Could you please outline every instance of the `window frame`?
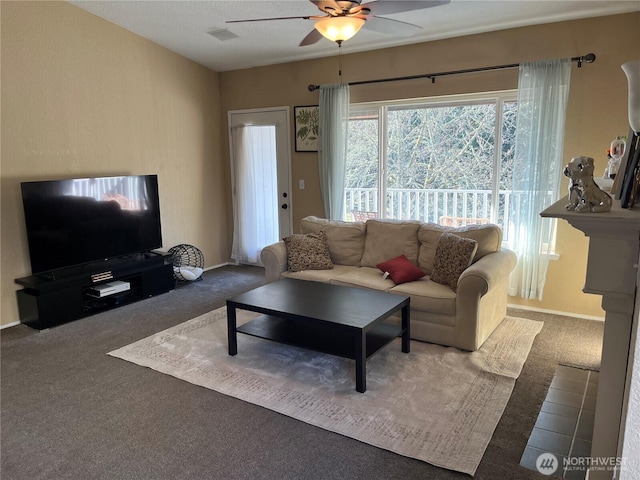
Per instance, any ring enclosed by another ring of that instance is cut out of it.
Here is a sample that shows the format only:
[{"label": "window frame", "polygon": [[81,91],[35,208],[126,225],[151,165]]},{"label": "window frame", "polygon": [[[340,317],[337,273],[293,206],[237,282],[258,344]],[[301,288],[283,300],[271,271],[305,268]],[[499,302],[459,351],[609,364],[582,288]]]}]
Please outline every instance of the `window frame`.
[{"label": "window frame", "polygon": [[[378,188],[377,211],[384,212],[387,193],[387,184],[385,180],[387,173],[387,162],[388,140],[386,129],[389,110],[412,109],[423,107],[431,108],[474,105],[483,104],[496,104],[496,118],[494,136],[497,146],[494,150],[492,172],[493,170],[492,187],[492,217],[497,216],[499,198],[501,149],[502,139],[502,122],[504,103],[511,102],[517,102],[518,93],[517,89],[483,92],[403,99],[355,103],[351,104],[349,110],[350,118],[352,113],[377,111],[378,119]],[[495,222],[496,218],[490,220]]]}]

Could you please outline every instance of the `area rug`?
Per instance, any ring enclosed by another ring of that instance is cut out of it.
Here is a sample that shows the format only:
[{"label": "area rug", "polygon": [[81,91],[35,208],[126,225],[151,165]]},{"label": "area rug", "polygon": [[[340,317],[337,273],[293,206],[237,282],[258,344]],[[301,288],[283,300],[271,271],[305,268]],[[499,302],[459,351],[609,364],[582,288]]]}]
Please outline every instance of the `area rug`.
[{"label": "area rug", "polygon": [[[363,394],[355,391],[355,361],[238,334],[238,355],[229,357],[227,347],[226,308],[221,308],[109,353],[113,356],[240,399],[357,440],[441,467],[474,475],[507,403],[536,336],[542,328],[542,322],[508,316],[478,351],[469,353],[453,348],[412,341],[410,354],[401,353],[400,339],[396,339],[367,361],[367,390]],[[238,310],[238,325],[254,318],[257,314]]]}]

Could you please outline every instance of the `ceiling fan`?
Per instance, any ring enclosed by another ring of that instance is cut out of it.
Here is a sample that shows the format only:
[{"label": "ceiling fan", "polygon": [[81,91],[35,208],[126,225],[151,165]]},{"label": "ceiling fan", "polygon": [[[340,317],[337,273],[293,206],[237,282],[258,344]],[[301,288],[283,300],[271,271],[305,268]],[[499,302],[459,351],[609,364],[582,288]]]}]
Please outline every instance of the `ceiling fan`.
[{"label": "ceiling fan", "polygon": [[302,19],[315,21],[314,28],[298,45],[303,46],[310,45],[319,41],[323,36],[340,44],[352,37],[363,27],[376,32],[394,35],[410,36],[422,29],[420,26],[379,16],[423,9],[447,4],[451,0],[414,0],[410,1],[394,0],[375,0],[364,3],[360,0],[343,1],[339,0],[309,0],[325,15],[279,17],[228,21],[225,23],[237,23],[280,20]]}]

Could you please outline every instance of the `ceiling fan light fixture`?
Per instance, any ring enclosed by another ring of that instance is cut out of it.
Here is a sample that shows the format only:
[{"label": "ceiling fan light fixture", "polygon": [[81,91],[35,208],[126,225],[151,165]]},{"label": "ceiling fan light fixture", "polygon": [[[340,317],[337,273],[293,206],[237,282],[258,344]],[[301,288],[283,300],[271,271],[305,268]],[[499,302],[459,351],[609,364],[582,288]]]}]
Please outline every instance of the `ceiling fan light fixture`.
[{"label": "ceiling fan light fixture", "polygon": [[329,17],[316,21],[314,25],[315,29],[319,31],[326,39],[340,43],[353,37],[365,23],[364,19],[352,16],[341,16],[337,17]]}]

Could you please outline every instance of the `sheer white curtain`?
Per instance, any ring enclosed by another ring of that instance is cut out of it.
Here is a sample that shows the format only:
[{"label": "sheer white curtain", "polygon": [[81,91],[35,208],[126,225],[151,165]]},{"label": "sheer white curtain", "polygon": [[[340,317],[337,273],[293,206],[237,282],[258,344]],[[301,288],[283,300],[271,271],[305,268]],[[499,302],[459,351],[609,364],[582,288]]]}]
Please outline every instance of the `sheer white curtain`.
[{"label": "sheer white curtain", "polygon": [[232,128],[233,154],[233,188],[234,230],[232,252],[232,258],[239,262],[258,264],[259,252],[267,245],[278,241],[278,206],[275,126],[241,126]]},{"label": "sheer white curtain", "polygon": [[326,218],[337,220],[342,220],[344,205],[344,190],[347,147],[347,140],[350,94],[348,85],[338,84],[320,86],[319,103],[319,150],[318,154],[321,189]]},{"label": "sheer white curtain", "polygon": [[555,225],[555,220],[540,217],[540,212],[557,200],[561,176],[566,107],[569,90],[571,67],[571,59],[527,63],[520,66],[518,93],[518,113],[512,187],[511,223],[508,228],[508,246],[517,253],[518,263],[510,277],[509,294],[527,299],[541,299],[543,291]]}]

